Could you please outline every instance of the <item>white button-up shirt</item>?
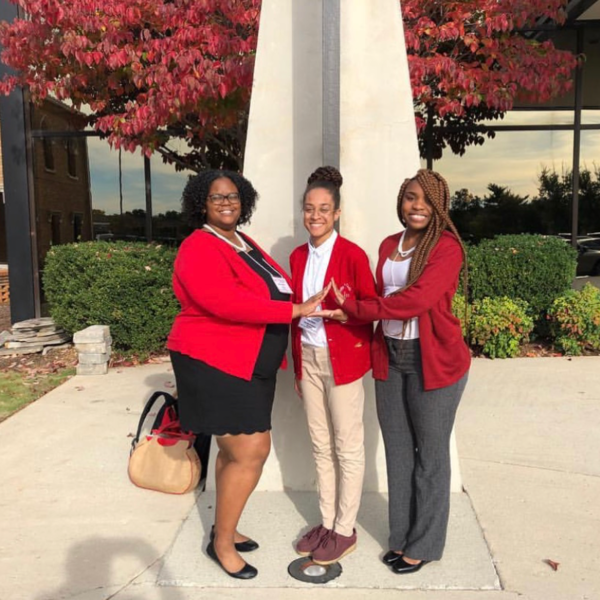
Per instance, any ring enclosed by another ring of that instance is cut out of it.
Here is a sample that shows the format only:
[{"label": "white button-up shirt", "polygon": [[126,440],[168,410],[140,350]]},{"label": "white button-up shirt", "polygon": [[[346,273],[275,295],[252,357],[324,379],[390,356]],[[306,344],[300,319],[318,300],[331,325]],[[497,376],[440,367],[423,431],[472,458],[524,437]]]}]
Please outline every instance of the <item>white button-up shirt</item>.
[{"label": "white button-up shirt", "polygon": [[[325,277],[329,264],[335,242],[339,234],[334,229],[329,238],[319,246],[315,248],[310,242],[308,243],[309,253],[304,273],[303,282],[303,301],[305,301],[323,289],[325,282]],[[311,327],[302,327],[303,319],[299,322],[302,329],[301,342],[311,346],[324,347],[328,346],[325,328],[321,318],[313,318],[309,320]],[[320,305],[317,310],[321,309]]]}]

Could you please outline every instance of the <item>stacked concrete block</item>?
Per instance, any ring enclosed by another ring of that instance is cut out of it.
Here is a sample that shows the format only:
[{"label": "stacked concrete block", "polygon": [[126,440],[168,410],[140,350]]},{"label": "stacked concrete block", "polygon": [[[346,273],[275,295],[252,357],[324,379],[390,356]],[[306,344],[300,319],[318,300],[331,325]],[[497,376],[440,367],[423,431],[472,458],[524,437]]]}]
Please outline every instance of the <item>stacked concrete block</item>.
[{"label": "stacked concrete block", "polygon": [[112,339],[110,335],[109,326],[95,325],[75,333],[73,337],[73,341],[78,354],[77,375],[99,375],[108,373],[108,363],[110,359]]},{"label": "stacked concrete block", "polygon": [[45,355],[49,350],[70,347],[70,337],[63,329],[56,326],[51,318],[46,317],[26,320],[13,324],[10,331],[0,332],[0,356],[32,354],[41,352]]}]

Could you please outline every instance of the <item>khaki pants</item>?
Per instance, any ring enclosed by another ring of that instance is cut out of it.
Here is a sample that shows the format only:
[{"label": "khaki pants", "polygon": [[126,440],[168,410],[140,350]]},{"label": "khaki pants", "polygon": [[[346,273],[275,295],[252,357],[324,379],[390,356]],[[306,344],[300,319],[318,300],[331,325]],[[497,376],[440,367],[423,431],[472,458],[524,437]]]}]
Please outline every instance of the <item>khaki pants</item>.
[{"label": "khaki pants", "polygon": [[364,392],[362,378],[346,385],[335,385],[329,355],[329,349],[302,345],[302,378],[300,384],[316,465],[320,508],[324,527],[331,529],[344,536],[352,535],[360,503],[365,467],[363,414],[364,408]]}]

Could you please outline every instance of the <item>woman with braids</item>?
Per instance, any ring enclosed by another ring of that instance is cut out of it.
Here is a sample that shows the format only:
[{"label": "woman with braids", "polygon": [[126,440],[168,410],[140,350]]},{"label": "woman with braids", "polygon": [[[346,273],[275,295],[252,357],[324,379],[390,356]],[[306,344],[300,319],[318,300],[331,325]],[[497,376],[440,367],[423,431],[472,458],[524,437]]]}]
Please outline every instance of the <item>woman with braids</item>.
[{"label": "woman with braids", "polygon": [[[303,318],[292,324],[292,344],[297,390],[302,399],[307,418],[317,472],[321,523],[314,527],[297,542],[296,549],[301,556],[311,555],[315,563],[326,565],[336,562],[355,549],[357,540],[355,524],[361,496],[365,465],[363,425],[364,392],[362,378],[370,369],[370,344],[372,337],[372,324],[334,315],[337,306],[333,297],[325,297],[322,303],[324,318]],[[310,236],[309,242],[295,249],[290,258],[293,291],[296,298],[308,299],[324,287],[324,282],[334,278],[347,297],[359,299],[373,298],[377,295],[367,256],[358,246],[337,234],[334,226],[340,216],[340,189],[343,177],[335,167],[319,167],[309,178],[302,202],[304,225]]]},{"label": "woman with braids", "polygon": [[257,570],[243,560],[239,553],[255,550],[259,544],[236,531],[245,503],[257,484],[270,449],[271,413],[278,369],[284,361],[290,322],[313,311],[328,290],[322,290],[303,304],[292,304],[290,282],[283,270],[248,236],[237,231],[237,227],[248,222],[255,208],[257,194],[250,182],[239,174],[227,171],[205,171],[190,179],[183,192],[183,212],[195,230],[181,245],[174,266],[173,287],[181,306],[170,333],[168,343],[177,384],[179,411],[182,428],[200,434],[214,435],[219,450],[216,460],[216,512],[207,553],[228,575],[240,579],[249,579],[257,576]]},{"label": "woman with braids", "polygon": [[440,559],[444,550],[449,510],[450,484],[450,462],[449,443],[456,411],[467,381],[471,354],[462,337],[460,322],[451,312],[452,299],[456,291],[465,253],[458,232],[448,216],[450,196],[446,181],[434,171],[419,170],[415,177],[404,182],[398,195],[398,215],[406,230],[385,239],[380,246],[377,274],[378,299],[359,300],[345,297],[334,283],[334,294],[345,315],[362,320],[379,321],[372,346],[373,374],[376,380],[377,411],[385,446],[389,493],[390,549],[381,559],[396,573],[403,574],[418,571],[426,563]]}]

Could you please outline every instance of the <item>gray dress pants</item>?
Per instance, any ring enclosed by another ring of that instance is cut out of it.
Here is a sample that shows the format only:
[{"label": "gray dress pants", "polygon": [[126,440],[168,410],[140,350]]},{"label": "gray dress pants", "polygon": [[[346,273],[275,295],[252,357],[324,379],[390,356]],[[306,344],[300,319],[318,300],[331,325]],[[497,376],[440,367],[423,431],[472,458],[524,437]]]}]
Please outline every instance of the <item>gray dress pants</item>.
[{"label": "gray dress pants", "polygon": [[376,398],[378,417],[383,436],[386,458],[389,498],[390,549],[404,552],[410,558],[428,561],[440,560],[445,544],[450,502],[450,438],[456,412],[468,378],[467,373],[457,382],[447,387],[430,391],[424,391],[419,340],[399,340],[386,338],[389,352],[389,375],[386,381],[376,381]]}]

